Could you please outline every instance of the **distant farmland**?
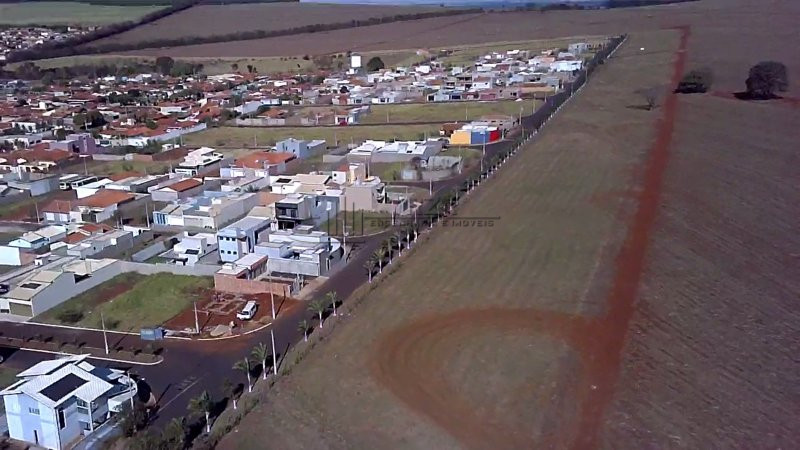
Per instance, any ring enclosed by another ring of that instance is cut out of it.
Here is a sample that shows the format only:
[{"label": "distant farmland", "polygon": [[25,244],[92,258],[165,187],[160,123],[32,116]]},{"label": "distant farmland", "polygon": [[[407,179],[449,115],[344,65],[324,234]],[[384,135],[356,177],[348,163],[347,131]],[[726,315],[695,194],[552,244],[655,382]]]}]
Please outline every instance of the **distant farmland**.
[{"label": "distant farmland", "polygon": [[0,3],[0,25],[82,25],[86,26],[95,25],[104,25],[137,19],[147,14],[163,8],[165,6],[121,6],[99,5],[76,2],[27,2],[23,3]]},{"label": "distant farmland", "polygon": [[264,30],[271,31],[288,29],[310,25],[346,22],[374,18],[390,17],[401,14],[411,14],[442,10],[442,7],[420,6],[337,5],[286,3],[253,3],[251,4],[201,5],[119,34],[91,43],[93,47],[111,44],[134,44],[161,39],[176,39]]}]

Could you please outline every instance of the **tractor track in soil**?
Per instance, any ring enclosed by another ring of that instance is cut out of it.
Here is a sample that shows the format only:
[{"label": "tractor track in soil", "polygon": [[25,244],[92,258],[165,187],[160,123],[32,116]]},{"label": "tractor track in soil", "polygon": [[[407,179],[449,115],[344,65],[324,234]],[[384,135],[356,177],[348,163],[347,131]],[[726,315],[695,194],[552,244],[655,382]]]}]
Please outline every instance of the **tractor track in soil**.
[{"label": "tractor track in soil", "polygon": [[[427,417],[469,448],[518,448],[547,447],[583,449],[598,447],[604,413],[614,396],[629,325],[635,311],[640,282],[645,268],[650,238],[658,213],[662,192],[664,174],[670,157],[673,132],[678,106],[677,94],[671,92],[666,95],[656,126],[653,144],[645,162],[641,187],[636,192],[636,209],[629,221],[623,245],[615,260],[615,271],[604,314],[595,318],[531,309],[488,308],[462,310],[422,318],[390,331],[379,340],[370,356],[370,367],[373,377],[411,409]],[[582,369],[575,391],[579,400],[577,417],[560,419],[561,426],[540,441],[534,442],[527,431],[501,425],[477,414],[455,386],[448,385],[443,376],[442,355],[428,350],[432,344],[493,329],[548,337],[565,342],[580,358]],[[676,86],[686,68],[687,46],[691,31],[687,26],[677,28],[681,34],[673,65],[670,86]]]}]

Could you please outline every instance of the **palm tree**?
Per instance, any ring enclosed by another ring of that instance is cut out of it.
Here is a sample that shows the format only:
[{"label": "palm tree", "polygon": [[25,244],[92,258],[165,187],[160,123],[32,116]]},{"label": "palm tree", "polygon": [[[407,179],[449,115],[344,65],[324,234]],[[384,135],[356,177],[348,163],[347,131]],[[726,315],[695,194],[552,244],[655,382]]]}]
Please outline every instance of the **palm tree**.
[{"label": "palm tree", "polygon": [[385,253],[388,253],[389,260],[388,264],[392,264],[392,263],[394,248],[393,236],[391,236],[383,242],[382,246],[383,248]]},{"label": "palm tree", "polygon": [[186,432],[185,430],[184,417],[177,417],[170,420],[163,430],[162,440],[169,444],[169,448],[176,449],[181,449],[185,448]]},{"label": "palm tree", "polygon": [[385,255],[385,249],[382,245],[380,248],[376,249],[372,255],[372,259],[376,262],[379,268],[379,274],[382,273],[382,266]]},{"label": "palm tree", "polygon": [[267,376],[267,368],[266,363],[271,353],[269,348],[262,342],[254,347],[251,352],[251,356],[262,363],[262,379],[266,380]]},{"label": "palm tree", "polygon": [[363,267],[368,273],[368,280],[370,284],[372,281],[372,275],[376,264],[375,260],[371,257],[365,261]]},{"label": "palm tree", "polygon": [[401,231],[396,231],[393,235],[392,240],[397,243],[396,244],[398,249],[398,255],[402,255],[404,233]]},{"label": "palm tree", "polygon": [[337,294],[335,291],[331,291],[327,293],[326,292],[325,298],[328,304],[332,306],[334,316],[338,316],[337,315],[336,305],[338,301]]},{"label": "palm tree", "polygon": [[306,319],[302,320],[298,323],[298,330],[299,330],[303,333],[304,337],[304,342],[307,342],[308,338],[308,332],[310,328],[309,323]]},{"label": "palm tree", "polygon": [[324,327],[323,326],[323,315],[327,307],[325,303],[321,299],[317,299],[310,302],[308,309],[314,313],[318,315],[320,323],[320,328]]},{"label": "palm tree", "polygon": [[252,392],[251,371],[251,362],[246,356],[243,360],[239,360],[234,364],[233,369],[243,371],[246,375],[247,378],[248,392]]},{"label": "palm tree", "polygon": [[208,391],[204,391],[198,396],[191,399],[188,405],[188,409],[195,414],[204,414],[206,425],[206,433],[210,433],[210,411],[213,405],[212,399]]},{"label": "palm tree", "polygon": [[406,248],[411,248],[411,234],[413,227],[414,226],[408,226],[405,229]]},{"label": "palm tree", "polygon": [[236,410],[238,409],[238,399],[237,397],[239,393],[239,384],[231,382],[229,379],[225,379],[223,383],[223,387],[226,395],[228,395],[232,402],[233,409]]}]

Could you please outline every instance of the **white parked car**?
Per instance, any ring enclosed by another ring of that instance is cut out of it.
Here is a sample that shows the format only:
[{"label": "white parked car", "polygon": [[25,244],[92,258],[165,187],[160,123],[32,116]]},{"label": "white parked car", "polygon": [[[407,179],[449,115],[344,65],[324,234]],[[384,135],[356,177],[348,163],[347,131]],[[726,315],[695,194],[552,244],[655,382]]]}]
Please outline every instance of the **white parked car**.
[{"label": "white parked car", "polygon": [[244,307],[241,311],[237,313],[236,317],[241,320],[250,320],[254,317],[256,313],[258,308],[258,304],[254,301],[248,301]]}]

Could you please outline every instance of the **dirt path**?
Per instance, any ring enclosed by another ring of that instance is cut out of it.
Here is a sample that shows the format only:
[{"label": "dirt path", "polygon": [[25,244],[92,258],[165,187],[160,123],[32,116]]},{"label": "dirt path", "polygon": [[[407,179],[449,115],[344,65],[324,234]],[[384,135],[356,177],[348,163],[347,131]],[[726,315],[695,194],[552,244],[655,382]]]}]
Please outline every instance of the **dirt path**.
[{"label": "dirt path", "polygon": [[[669,159],[677,107],[677,95],[668,93],[661,111],[661,117],[656,126],[655,138],[644,167],[643,182],[636,195],[637,209],[631,218],[623,246],[615,261],[615,272],[604,315],[594,318],[530,309],[509,309],[497,308],[459,311],[452,313],[427,317],[390,332],[381,339],[371,357],[370,368],[375,379],[414,410],[428,417],[469,448],[529,448],[533,446],[582,449],[597,448],[605,411],[613,397],[619,375],[621,358],[630,321],[636,308],[636,302],[650,239],[661,200],[664,173]],[[580,357],[584,371],[575,389],[580,400],[578,418],[562,419],[560,427],[544,441],[532,442],[530,432],[500,425],[489,425],[489,419],[476,414],[467,400],[459,395],[458,387],[449,385],[444,380],[441,362],[443,355],[427,350],[443,339],[476,334],[485,329],[508,330],[546,336],[566,342]],[[690,29],[682,27],[679,47],[675,56],[671,84],[675,87],[685,70]]]}]

